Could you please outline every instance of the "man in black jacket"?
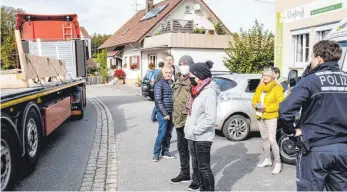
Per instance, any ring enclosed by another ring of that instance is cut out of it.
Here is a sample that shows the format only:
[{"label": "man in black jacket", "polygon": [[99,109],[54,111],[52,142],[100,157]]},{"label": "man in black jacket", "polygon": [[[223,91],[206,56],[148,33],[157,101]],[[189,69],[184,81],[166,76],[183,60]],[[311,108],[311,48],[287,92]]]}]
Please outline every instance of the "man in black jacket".
[{"label": "man in black jacket", "polygon": [[[280,105],[280,119],[284,132],[294,134],[299,137],[302,133],[303,140],[300,152],[297,159],[297,190],[321,191],[325,188],[329,191],[347,191],[347,74],[342,72],[339,68],[338,61],[341,57],[342,51],[338,43],[334,41],[323,40],[314,45],[311,66],[309,71],[307,71],[299,82],[293,89],[291,93]],[[299,111],[302,106],[302,113],[300,125],[302,129],[297,129],[293,126],[295,113]]]},{"label": "man in black jacket", "polygon": [[155,142],[153,153],[153,161],[157,162],[160,158],[160,153],[163,158],[167,158],[171,159],[176,158],[169,152],[170,142],[172,135],[173,128],[174,126],[172,121],[173,101],[173,95],[170,83],[172,76],[172,66],[165,66],[162,71],[163,75],[163,79],[162,79],[155,84],[154,93],[155,97],[155,104],[158,110],[157,114],[157,118],[159,125],[158,131],[158,135]]}]

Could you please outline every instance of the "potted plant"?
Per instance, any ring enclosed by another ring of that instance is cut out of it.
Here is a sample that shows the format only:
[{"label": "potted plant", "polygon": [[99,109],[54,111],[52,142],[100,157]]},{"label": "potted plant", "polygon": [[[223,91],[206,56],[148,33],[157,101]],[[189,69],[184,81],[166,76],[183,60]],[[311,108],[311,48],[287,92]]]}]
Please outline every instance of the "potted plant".
[{"label": "potted plant", "polygon": [[142,82],[139,74],[137,77],[137,82],[135,83],[137,87],[140,87]]},{"label": "potted plant", "polygon": [[225,35],[224,27],[222,23],[220,22],[219,22],[215,24],[214,25],[215,30],[218,35]]},{"label": "potted plant", "polygon": [[152,63],[149,63],[148,67],[150,70],[154,70],[155,68],[155,64],[151,62]]},{"label": "potted plant", "polygon": [[117,69],[116,71],[115,69],[114,76],[115,77],[120,80],[123,80],[123,84],[125,84],[126,73],[121,69]]},{"label": "potted plant", "polygon": [[214,35],[215,33],[215,31],[211,29],[210,30],[209,29],[207,33],[210,35]]},{"label": "potted plant", "polygon": [[131,65],[130,66],[131,70],[137,70],[138,69],[138,65],[137,64],[133,64]]}]

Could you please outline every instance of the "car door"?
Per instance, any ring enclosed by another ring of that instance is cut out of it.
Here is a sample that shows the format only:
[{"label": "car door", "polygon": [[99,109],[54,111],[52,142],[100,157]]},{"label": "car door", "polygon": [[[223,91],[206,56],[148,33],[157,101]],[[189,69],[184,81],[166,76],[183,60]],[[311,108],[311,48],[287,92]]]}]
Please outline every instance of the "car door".
[{"label": "car door", "polygon": [[258,126],[256,122],[255,110],[252,106],[252,99],[256,89],[258,86],[260,82],[260,78],[247,78],[246,81],[243,91],[244,89],[243,93],[242,97],[243,97],[244,106],[247,106],[248,112],[248,114],[251,119],[251,130],[258,130]]}]

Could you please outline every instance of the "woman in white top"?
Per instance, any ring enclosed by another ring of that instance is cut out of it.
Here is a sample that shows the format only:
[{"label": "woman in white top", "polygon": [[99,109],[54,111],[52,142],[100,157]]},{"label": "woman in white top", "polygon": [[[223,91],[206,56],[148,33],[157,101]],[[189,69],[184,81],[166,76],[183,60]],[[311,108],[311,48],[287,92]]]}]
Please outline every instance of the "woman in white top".
[{"label": "woman in white top", "polygon": [[263,167],[272,166],[272,162],[270,154],[270,146],[274,155],[275,167],[272,173],[276,174],[280,173],[282,167],[281,162],[278,145],[276,139],[277,125],[277,121],[280,101],[281,102],[284,100],[283,89],[281,85],[276,82],[275,76],[275,72],[270,68],[263,70],[262,83],[258,86],[252,100],[252,104],[256,111],[257,121],[263,142],[264,148],[264,155],[265,157],[263,163],[256,165],[259,167]]}]

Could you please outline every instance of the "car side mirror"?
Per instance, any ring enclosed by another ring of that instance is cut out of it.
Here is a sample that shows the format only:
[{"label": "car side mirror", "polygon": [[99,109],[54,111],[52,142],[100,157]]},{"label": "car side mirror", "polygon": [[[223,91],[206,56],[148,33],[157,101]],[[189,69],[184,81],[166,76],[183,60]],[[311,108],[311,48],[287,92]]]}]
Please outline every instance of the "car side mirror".
[{"label": "car side mirror", "polygon": [[286,81],[290,84],[295,81],[295,85],[298,81],[298,71],[296,70],[290,70],[288,74],[288,81]]}]

